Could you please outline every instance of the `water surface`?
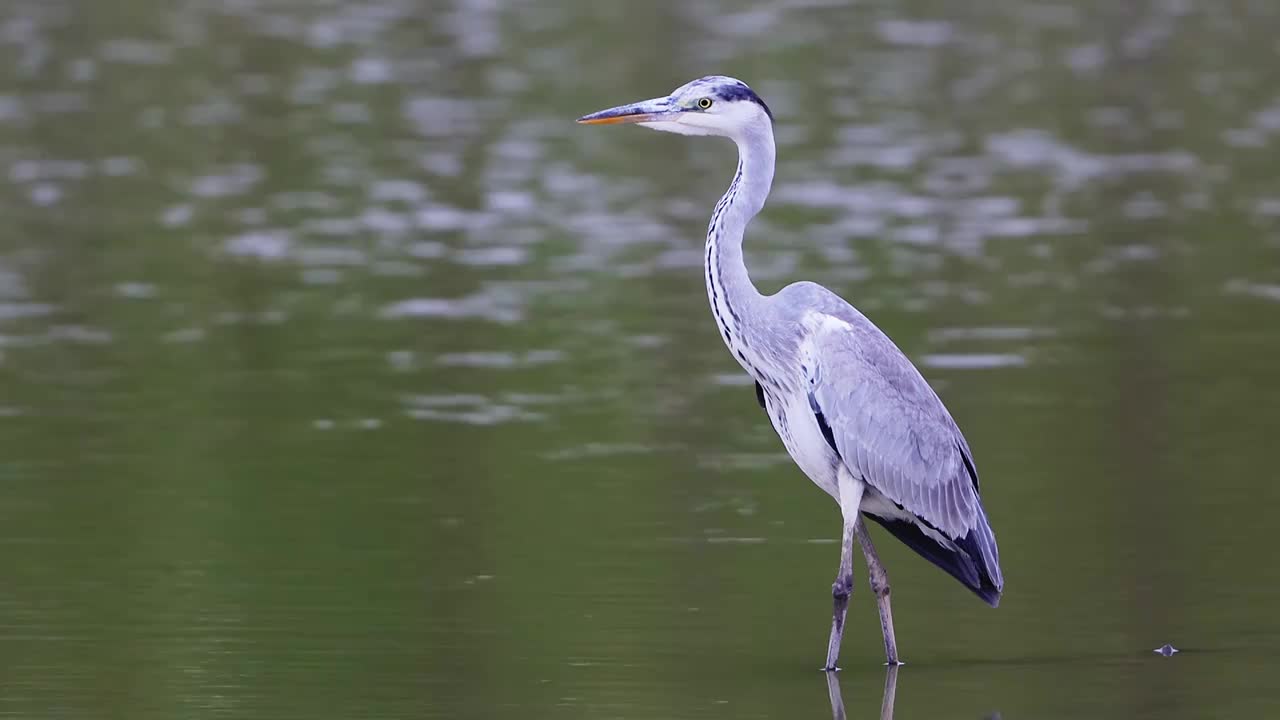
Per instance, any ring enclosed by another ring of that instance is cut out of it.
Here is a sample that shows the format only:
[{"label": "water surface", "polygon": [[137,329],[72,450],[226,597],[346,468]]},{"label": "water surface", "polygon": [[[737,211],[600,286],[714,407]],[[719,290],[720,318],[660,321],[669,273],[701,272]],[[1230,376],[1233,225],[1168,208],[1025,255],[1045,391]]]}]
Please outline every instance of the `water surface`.
[{"label": "water surface", "polygon": [[[892,708],[901,717],[1180,718],[1268,716],[1280,705],[1280,568],[1270,557],[1280,353],[1280,87],[1273,78],[1280,13],[1270,4],[988,2],[969,10],[931,2],[492,3],[473,0],[12,2],[0,9],[0,568],[0,714],[27,717],[831,717],[823,660],[840,522],[837,508],[793,468],[715,332],[698,271],[704,221],[734,169],[728,143],[572,124],[585,111],[659,94],[710,71],[747,79],[777,114],[779,162],[773,200],[749,233],[748,266],[764,291],[807,277],[842,293],[894,337],[938,389],[974,447],[1008,585],[996,611],[887,537],[879,545],[892,579],[902,668]],[[838,687],[849,717],[879,716],[886,682],[873,604],[857,578]]]}]

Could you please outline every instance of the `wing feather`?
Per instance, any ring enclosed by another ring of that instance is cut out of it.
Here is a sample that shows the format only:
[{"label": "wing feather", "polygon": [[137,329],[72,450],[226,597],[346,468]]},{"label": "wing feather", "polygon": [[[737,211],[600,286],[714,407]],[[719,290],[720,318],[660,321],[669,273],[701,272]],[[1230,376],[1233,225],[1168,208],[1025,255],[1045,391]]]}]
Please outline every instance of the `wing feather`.
[{"label": "wing feather", "polygon": [[977,527],[981,513],[977,481],[964,437],[941,401],[916,368],[889,339],[864,320],[865,326],[826,315],[815,327],[804,348],[812,398],[830,428],[838,454],[850,468],[881,494],[953,539],[960,539]]},{"label": "wing feather", "polygon": [[[945,406],[912,363],[870,322],[845,304],[845,318],[815,313],[809,334],[802,346],[802,366],[808,376],[810,401],[827,438],[845,464],[870,487],[914,518],[914,522],[893,516],[871,516],[909,546],[957,578],[992,606],[998,604],[1003,584],[996,541],[981,504],[979,483],[969,446]],[[945,542],[930,539],[931,533],[945,537]]]}]

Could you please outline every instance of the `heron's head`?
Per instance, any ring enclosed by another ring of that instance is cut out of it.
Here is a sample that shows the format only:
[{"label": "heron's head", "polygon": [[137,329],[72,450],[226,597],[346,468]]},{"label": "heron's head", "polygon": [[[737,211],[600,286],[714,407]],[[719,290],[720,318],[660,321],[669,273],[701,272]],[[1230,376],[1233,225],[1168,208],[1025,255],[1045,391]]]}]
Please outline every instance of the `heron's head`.
[{"label": "heron's head", "polygon": [[753,128],[771,128],[772,114],[767,105],[743,81],[723,76],[708,76],[693,81],[678,88],[669,95],[611,108],[579,118],[578,122],[585,124],[605,124],[634,123],[657,130],[687,135],[718,135],[738,139]]}]

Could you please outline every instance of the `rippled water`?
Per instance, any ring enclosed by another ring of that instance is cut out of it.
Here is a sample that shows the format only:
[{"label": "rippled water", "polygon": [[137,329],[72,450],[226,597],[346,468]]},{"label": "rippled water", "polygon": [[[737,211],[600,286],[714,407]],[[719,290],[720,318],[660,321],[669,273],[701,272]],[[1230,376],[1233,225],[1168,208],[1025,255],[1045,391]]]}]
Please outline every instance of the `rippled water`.
[{"label": "rippled water", "polygon": [[[1280,400],[1280,179],[1280,86],[1273,77],[1280,12],[1272,3],[990,1],[971,8],[924,2],[505,3],[488,0],[121,0],[113,3],[13,0],[0,7],[0,372],[0,714],[19,716],[478,717],[828,717],[837,697],[849,716],[944,717],[1267,717],[1280,705],[1280,570],[1269,559],[1271,509],[1280,499],[1269,445]],[[748,266],[765,291],[802,277],[826,284],[870,314],[914,358],[949,404],[977,454],[1009,584],[995,612],[896,543],[884,542],[905,666],[887,692],[873,605],[858,582],[837,689],[820,675],[840,527],[837,509],[792,467],[713,328],[698,270],[704,221],[734,168],[727,143],[573,125],[583,112],[664,92],[710,71],[747,79],[777,114],[779,163],[773,198],[748,235]]]}]

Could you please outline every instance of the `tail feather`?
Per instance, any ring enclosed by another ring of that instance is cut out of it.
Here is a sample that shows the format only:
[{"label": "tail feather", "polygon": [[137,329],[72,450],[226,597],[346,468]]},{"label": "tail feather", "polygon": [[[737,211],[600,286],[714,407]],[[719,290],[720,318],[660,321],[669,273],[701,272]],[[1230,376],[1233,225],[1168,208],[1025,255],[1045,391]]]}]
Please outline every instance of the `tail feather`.
[{"label": "tail feather", "polygon": [[985,513],[980,512],[978,525],[961,539],[954,541],[954,547],[947,547],[925,533],[918,524],[908,519],[886,518],[868,513],[863,514],[880,524],[900,541],[920,555],[958,580],[990,606],[998,606],[1003,586],[1003,580],[999,565],[998,551],[993,534],[986,520]]}]

